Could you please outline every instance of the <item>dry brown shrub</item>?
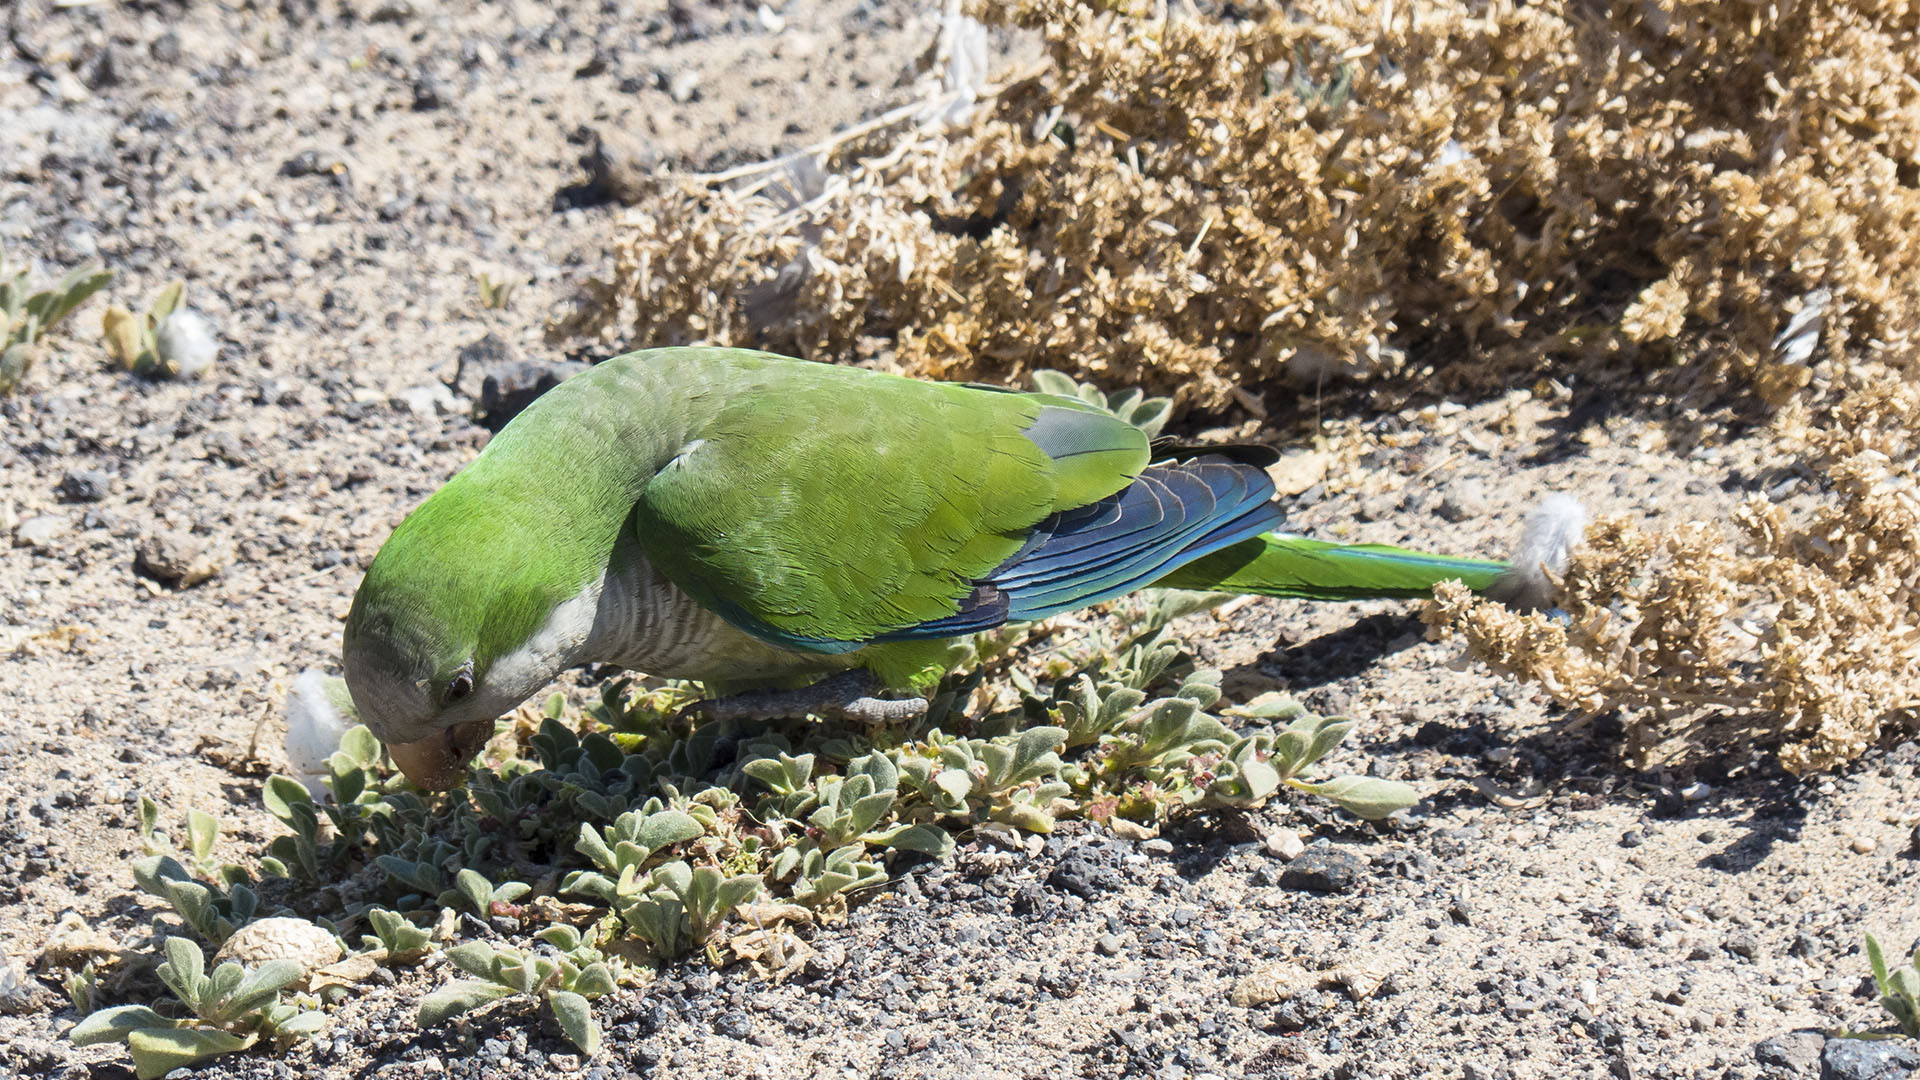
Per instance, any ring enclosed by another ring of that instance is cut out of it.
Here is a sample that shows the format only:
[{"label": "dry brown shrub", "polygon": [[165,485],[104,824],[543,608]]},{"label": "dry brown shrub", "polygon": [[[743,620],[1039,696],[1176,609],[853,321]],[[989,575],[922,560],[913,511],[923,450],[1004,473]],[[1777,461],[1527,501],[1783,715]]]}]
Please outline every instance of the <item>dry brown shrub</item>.
[{"label": "dry brown shrub", "polygon": [[1435,634],[1460,633],[1471,655],[1505,675],[1537,682],[1560,704],[1590,715],[1620,710],[1627,720],[1627,749],[1636,764],[1777,746],[1784,766],[1797,773],[1830,768],[1855,758],[1885,733],[1914,731],[1920,699],[1920,501],[1912,465],[1920,388],[1886,379],[1849,395],[1828,425],[1796,432],[1807,464],[1820,472],[1824,493],[1802,521],[1790,521],[1784,508],[1756,494],[1736,513],[1737,537],[1707,524],[1687,523],[1659,540],[1616,518],[1594,524],[1561,585],[1564,619],[1519,614],[1473,597],[1456,584],[1441,587],[1423,616]]},{"label": "dry brown shrub", "polygon": [[1186,12],[1131,14],[1073,0],[986,0],[977,11],[986,22],[1038,28],[1050,62],[989,100],[969,124],[944,134],[883,132],[825,151],[800,179],[753,177],[744,185],[672,180],[621,220],[612,274],[562,329],[635,345],[697,341],[774,347],[822,358],[870,361],[925,375],[1015,381],[1036,366],[1172,394],[1209,409],[1280,375],[1402,368],[1410,355],[1460,382],[1550,362],[1697,363],[1704,372],[1735,371],[1776,404],[1808,379],[1808,366],[1777,364],[1767,346],[1796,295],[1830,288],[1829,346],[1901,357],[1915,335],[1920,259],[1920,88],[1912,73],[1919,9],[1902,2],[1667,0],[1615,5],[1309,0],[1231,20]]}]

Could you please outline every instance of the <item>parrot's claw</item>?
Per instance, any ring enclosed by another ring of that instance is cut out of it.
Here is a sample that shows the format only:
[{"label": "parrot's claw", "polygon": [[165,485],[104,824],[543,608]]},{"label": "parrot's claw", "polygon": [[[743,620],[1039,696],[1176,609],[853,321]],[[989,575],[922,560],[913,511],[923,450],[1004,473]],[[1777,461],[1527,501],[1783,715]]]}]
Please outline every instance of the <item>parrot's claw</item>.
[{"label": "parrot's claw", "polygon": [[719,720],[746,720],[762,722],[811,715],[874,726],[883,726],[907,722],[924,716],[930,704],[923,698],[886,699],[872,695],[880,688],[876,679],[864,668],[835,675],[800,689],[787,691],[750,691],[721,698],[696,702],[681,709],[680,716]]}]

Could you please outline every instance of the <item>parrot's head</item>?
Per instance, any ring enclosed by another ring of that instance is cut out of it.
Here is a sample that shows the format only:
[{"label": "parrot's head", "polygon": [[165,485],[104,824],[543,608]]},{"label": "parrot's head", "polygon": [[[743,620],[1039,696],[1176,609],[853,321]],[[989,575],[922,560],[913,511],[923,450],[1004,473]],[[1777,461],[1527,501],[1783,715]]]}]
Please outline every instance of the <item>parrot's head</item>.
[{"label": "parrot's head", "polygon": [[495,718],[516,706],[518,701],[505,701],[488,686],[488,670],[480,661],[473,634],[463,633],[416,605],[390,605],[363,583],[350,612],[344,635],[342,657],[346,684],[361,719],[384,744],[400,769],[417,785],[433,791],[453,786],[466,764],[492,736]]},{"label": "parrot's head", "polygon": [[357,712],[409,779],[423,788],[440,791],[457,783],[466,764],[492,737],[496,718],[509,713],[561,673],[567,663],[528,647],[559,600],[553,587],[543,587],[524,556],[503,531],[483,530],[489,542],[464,544],[435,525],[441,515],[473,525],[472,514],[442,514],[438,495],[402,524],[369,566],[346,620],[342,645],[343,674]]}]

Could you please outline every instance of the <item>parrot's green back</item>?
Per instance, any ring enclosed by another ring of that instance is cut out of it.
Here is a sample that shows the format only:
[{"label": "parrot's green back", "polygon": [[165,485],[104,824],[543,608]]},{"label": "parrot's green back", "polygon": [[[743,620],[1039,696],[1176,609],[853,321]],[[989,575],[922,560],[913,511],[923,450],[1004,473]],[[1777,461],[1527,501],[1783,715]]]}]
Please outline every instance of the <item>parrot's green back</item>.
[{"label": "parrot's green back", "polygon": [[[1035,525],[1054,514],[1094,502],[1126,487],[1149,463],[1148,440],[1133,426],[1076,402],[892,377],[864,370],[735,353],[723,360],[729,383],[725,399],[704,413],[687,442],[648,483],[635,509],[634,526],[649,559],[699,601],[764,637],[801,648],[842,652],[879,636],[952,615],[977,582],[1020,550]],[[676,367],[699,362],[674,357]]]}]

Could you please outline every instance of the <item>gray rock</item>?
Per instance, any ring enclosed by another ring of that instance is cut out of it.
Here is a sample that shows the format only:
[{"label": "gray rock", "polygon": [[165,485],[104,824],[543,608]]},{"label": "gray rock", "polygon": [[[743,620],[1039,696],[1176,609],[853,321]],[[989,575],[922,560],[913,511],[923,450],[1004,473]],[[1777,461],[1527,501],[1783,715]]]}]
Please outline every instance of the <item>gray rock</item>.
[{"label": "gray rock", "polygon": [[445,106],[451,96],[444,84],[434,75],[424,73],[415,79],[412,87],[413,99],[413,108],[417,111],[430,111],[437,110]]},{"label": "gray rock", "polygon": [[488,373],[516,360],[517,356],[512,346],[497,334],[489,332],[481,337],[461,347],[458,352],[455,374],[447,383],[455,395],[478,401],[482,383]]},{"label": "gray rock", "polygon": [[1122,888],[1125,882],[1117,871],[1085,845],[1068,851],[1061,859],[1047,878],[1047,884],[1092,901],[1109,892]]},{"label": "gray rock", "polygon": [[691,68],[683,68],[667,80],[666,88],[670,98],[677,103],[685,104],[694,100],[699,92],[700,77],[699,72]]},{"label": "gray rock", "polygon": [[1357,885],[1365,869],[1363,861],[1350,853],[1331,847],[1317,845],[1309,848],[1289,865],[1280,882],[1284,888],[1330,894],[1349,892]]},{"label": "gray rock", "polygon": [[1453,484],[1443,495],[1437,509],[1438,516],[1449,522],[1462,522],[1486,514],[1489,504],[1489,500],[1484,483],[1477,479],[1466,479]]},{"label": "gray rock", "polygon": [[458,410],[458,404],[451,391],[443,384],[435,382],[409,386],[395,392],[390,399],[391,407],[422,417],[452,413]]},{"label": "gray rock", "polygon": [[657,186],[653,173],[662,158],[656,149],[617,129],[605,129],[594,132],[593,149],[581,161],[589,175],[588,188],[596,196],[629,205],[645,199]]},{"label": "gray rock", "polygon": [[66,530],[67,522],[62,518],[52,515],[40,515],[21,522],[14,531],[14,541],[16,546],[45,551],[51,549],[55,540]]},{"label": "gray rock", "polygon": [[57,489],[61,497],[69,501],[86,503],[97,502],[107,497],[112,485],[112,475],[103,470],[95,469],[70,469],[64,475]]},{"label": "gray rock", "polygon": [[1920,1070],[1920,1050],[1909,1040],[1874,1040],[1833,1038],[1826,1041],[1820,1060],[1820,1077],[1824,1080],[1907,1080]]},{"label": "gray rock", "polygon": [[404,23],[413,20],[418,14],[418,9],[412,0],[385,0],[368,16],[371,23]]},{"label": "gray rock", "polygon": [[42,1006],[44,998],[51,998],[51,994],[27,976],[17,960],[10,958],[0,958],[0,1014],[19,1014],[34,1011]]},{"label": "gray rock", "polygon": [[479,399],[480,420],[483,425],[496,431],[545,392],[569,378],[588,370],[589,365],[575,361],[541,364],[528,361],[515,361],[501,367],[488,371],[482,383]]},{"label": "gray rock", "polygon": [[804,964],[804,972],[808,977],[818,979],[832,974],[846,963],[846,953],[844,948],[837,944],[830,944],[826,947],[808,957]]},{"label": "gray rock", "polygon": [[218,542],[210,537],[177,530],[148,537],[136,552],[135,568],[139,573],[159,581],[185,588],[198,584],[218,574],[233,557],[234,552],[231,544]]},{"label": "gray rock", "polygon": [[149,47],[149,54],[155,62],[162,65],[171,65],[179,62],[183,56],[182,39],[176,31],[169,30],[155,39]]},{"label": "gray rock", "polygon": [[1264,836],[1263,847],[1268,854],[1284,861],[1291,861],[1299,857],[1305,850],[1305,843],[1296,831],[1284,828],[1275,828]]}]

